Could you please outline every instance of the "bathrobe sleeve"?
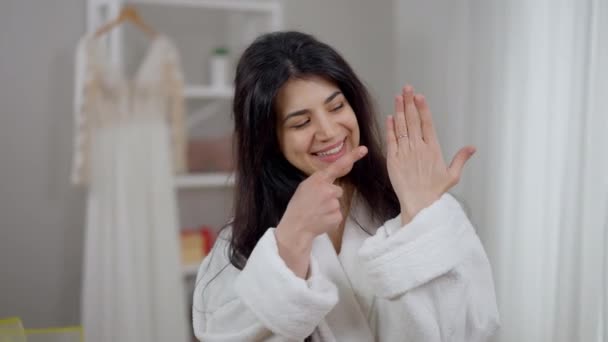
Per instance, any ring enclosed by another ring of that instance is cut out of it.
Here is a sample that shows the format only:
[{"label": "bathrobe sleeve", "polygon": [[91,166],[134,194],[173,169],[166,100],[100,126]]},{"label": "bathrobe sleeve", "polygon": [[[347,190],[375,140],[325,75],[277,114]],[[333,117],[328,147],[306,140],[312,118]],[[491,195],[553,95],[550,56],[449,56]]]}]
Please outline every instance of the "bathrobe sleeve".
[{"label": "bathrobe sleeve", "polygon": [[500,325],[490,265],[483,248],[470,222],[458,202],[450,194],[444,194],[440,199],[417,214],[410,223],[402,227],[399,216],[386,222],[372,237],[366,239],[359,251],[359,259],[369,282],[376,295],[375,309],[370,320],[379,340],[390,340],[390,327],[403,327],[401,338],[414,341],[486,341]]},{"label": "bathrobe sleeve", "polygon": [[318,271],[317,261],[312,257],[309,278],[305,280],[298,277],[290,270],[279,255],[274,233],[274,228],[270,228],[258,242],[242,271],[231,265],[228,258],[228,240],[219,239],[210,255],[206,257],[199,270],[194,293],[193,310],[193,325],[196,337],[202,341],[301,341],[311,334],[337,302],[338,296],[336,287]]}]

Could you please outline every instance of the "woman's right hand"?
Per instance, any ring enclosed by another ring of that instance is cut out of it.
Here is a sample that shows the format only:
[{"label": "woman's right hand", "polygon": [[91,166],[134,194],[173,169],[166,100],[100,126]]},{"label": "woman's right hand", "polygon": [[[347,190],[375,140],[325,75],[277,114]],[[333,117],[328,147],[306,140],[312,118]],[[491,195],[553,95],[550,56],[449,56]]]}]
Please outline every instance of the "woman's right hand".
[{"label": "woman's right hand", "polygon": [[343,220],[343,216],[341,212],[339,199],[343,192],[342,188],[333,184],[336,179],[344,176],[350,172],[354,163],[364,157],[367,153],[367,147],[359,146],[354,149],[324,169],[316,172],[300,183],[293,196],[289,202],[287,208],[276,229],[275,235],[279,249],[279,253],[288,266],[300,277],[305,278],[308,266],[312,242],[316,236],[329,232],[337,228]]}]

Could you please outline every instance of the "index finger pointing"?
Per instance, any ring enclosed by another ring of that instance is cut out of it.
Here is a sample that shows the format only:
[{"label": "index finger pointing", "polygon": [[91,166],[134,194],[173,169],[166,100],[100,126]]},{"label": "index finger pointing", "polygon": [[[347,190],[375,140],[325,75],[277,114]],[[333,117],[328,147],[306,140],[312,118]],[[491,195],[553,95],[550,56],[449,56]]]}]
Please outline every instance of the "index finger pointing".
[{"label": "index finger pointing", "polygon": [[359,146],[346,154],[331,164],[326,168],[324,170],[320,171],[326,180],[332,183],[338,178],[342,177],[349,173],[353,166],[353,164],[362,158],[367,154],[368,150],[365,146]]}]

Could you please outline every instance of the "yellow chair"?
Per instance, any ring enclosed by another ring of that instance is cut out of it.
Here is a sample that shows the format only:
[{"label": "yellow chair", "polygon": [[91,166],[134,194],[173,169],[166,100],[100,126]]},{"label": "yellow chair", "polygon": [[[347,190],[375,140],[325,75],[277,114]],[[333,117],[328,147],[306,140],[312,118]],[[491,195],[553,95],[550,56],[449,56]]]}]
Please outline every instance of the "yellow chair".
[{"label": "yellow chair", "polygon": [[81,327],[64,327],[62,328],[34,329],[26,329],[27,342],[84,342],[83,331]]},{"label": "yellow chair", "polygon": [[0,319],[0,342],[84,342],[82,327],[66,327],[58,328],[36,329],[24,329],[21,320],[16,317],[11,317],[13,318]]},{"label": "yellow chair", "polygon": [[10,317],[12,318],[0,319],[0,342],[27,342],[27,339],[23,325],[20,319],[16,317]]}]

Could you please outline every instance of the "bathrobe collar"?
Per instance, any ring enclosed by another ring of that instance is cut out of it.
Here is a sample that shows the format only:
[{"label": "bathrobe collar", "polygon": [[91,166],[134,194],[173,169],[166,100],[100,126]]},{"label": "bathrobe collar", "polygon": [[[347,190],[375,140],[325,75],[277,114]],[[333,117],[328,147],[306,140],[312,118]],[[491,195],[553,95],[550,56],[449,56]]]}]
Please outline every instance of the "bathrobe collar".
[{"label": "bathrobe collar", "polygon": [[357,251],[369,234],[361,229],[357,222],[367,229],[374,226],[366,222],[361,222],[359,217],[366,217],[359,212],[365,209],[365,205],[354,196],[351,212],[345,224],[340,253],[338,256],[328,235],[324,234],[316,238],[313,244],[312,251],[313,257],[319,261],[319,271],[337,286],[339,298],[338,302],[325,318],[335,341],[370,341],[374,340],[367,318],[369,311],[369,300],[357,296],[357,292],[351,284],[362,284],[356,278],[360,276],[356,269]]}]

